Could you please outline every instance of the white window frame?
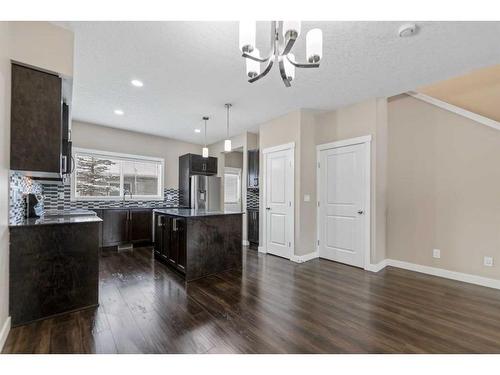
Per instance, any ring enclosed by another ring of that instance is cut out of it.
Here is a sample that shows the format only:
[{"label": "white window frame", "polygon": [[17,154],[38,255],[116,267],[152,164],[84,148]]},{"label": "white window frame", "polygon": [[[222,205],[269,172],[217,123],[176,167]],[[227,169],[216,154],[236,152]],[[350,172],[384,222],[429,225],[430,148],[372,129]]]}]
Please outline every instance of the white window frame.
[{"label": "white window frame", "polygon": [[[71,201],[118,201],[122,200],[131,201],[164,201],[164,183],[165,163],[163,158],[114,152],[83,148],[74,148],[73,150],[73,156],[75,159],[75,170],[71,175]],[[161,165],[159,181],[160,194],[155,196],[147,195],[132,195],[132,198],[127,194],[124,199],[122,188],[123,188],[123,175],[120,167],[120,196],[84,197],[76,197],[76,158],[79,153],[84,154],[92,154],[96,156],[109,157],[116,159],[131,161],[148,161],[162,164]]]},{"label": "white window frame", "polygon": [[223,196],[224,203],[229,205],[232,204],[241,204],[242,200],[242,171],[240,168],[226,167],[224,169],[224,182],[225,180],[225,175],[228,174],[237,175],[238,177],[238,189],[237,187],[238,195],[238,200],[234,202],[226,202],[225,199],[225,181],[224,184],[224,198]]}]

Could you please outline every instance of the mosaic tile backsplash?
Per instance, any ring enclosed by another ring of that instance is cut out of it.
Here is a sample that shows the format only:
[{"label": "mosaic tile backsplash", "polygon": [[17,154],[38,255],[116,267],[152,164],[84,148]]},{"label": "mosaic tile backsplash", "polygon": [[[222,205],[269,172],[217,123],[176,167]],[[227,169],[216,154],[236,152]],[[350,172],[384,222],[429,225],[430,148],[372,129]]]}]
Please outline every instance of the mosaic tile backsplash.
[{"label": "mosaic tile backsplash", "polygon": [[23,219],[25,211],[25,205],[24,194],[31,193],[35,193],[41,202],[45,211],[79,209],[122,208],[149,207],[153,208],[158,207],[177,206],[179,201],[178,197],[179,193],[178,189],[174,189],[168,188],[164,190],[164,201],[124,201],[120,200],[116,201],[71,201],[71,187],[70,183],[55,185],[41,184],[28,178],[17,172],[10,172],[9,223],[15,223]]},{"label": "mosaic tile backsplash", "polygon": [[247,208],[249,209],[253,209],[258,210],[259,208],[259,189],[248,189],[247,192]]},{"label": "mosaic tile backsplash", "polygon": [[36,194],[37,197],[41,203],[42,208],[43,206],[43,189],[41,184],[19,173],[14,172],[10,172],[9,179],[10,177],[9,202],[9,222],[12,224],[21,221],[24,217],[26,209],[26,203],[24,195],[30,193]]}]

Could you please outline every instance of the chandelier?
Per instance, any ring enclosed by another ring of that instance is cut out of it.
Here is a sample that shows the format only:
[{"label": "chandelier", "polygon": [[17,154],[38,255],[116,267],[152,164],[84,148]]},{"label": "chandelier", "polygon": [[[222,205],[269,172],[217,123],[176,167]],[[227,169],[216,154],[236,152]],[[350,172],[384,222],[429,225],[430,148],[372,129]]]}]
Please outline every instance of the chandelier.
[{"label": "chandelier", "polygon": [[[246,70],[249,82],[252,83],[264,77],[272,68],[274,64],[278,65],[281,78],[286,87],[290,87],[295,77],[295,68],[318,68],[322,55],[322,31],[317,28],[308,31],[306,38],[306,58],[307,62],[297,62],[295,56],[291,51],[296,41],[300,35],[301,28],[300,21],[271,21],[271,38],[269,55],[262,57],[259,51],[256,47],[256,21],[240,21],[239,28],[239,47],[242,53],[242,57],[246,58]],[[261,64],[265,64],[264,68],[261,73]]]}]

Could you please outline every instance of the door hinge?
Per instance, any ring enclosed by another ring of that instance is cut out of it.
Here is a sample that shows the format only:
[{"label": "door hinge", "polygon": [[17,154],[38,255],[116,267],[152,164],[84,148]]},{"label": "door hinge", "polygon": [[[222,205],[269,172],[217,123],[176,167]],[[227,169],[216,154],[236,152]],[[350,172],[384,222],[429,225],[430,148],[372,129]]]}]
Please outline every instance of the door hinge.
[{"label": "door hinge", "polygon": [[291,242],[289,242],[288,245],[288,247],[291,247]]},{"label": "door hinge", "polygon": [[320,168],[320,162],[318,162],[317,165],[318,168]]},{"label": "door hinge", "polygon": [[317,202],[317,207],[320,207],[320,201]]},{"label": "door hinge", "polygon": [[291,201],[289,201],[289,207],[293,206],[291,205]]},{"label": "door hinge", "polygon": [[320,245],[320,241],[318,239],[317,241],[317,245],[319,246]]}]

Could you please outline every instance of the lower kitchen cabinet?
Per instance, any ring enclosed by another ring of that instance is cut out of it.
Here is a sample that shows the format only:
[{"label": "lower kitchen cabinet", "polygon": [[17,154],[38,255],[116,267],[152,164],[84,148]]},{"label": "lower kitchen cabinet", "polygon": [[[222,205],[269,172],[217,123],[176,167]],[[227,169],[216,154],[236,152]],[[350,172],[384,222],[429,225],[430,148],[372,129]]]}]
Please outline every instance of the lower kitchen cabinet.
[{"label": "lower kitchen cabinet", "polygon": [[257,210],[248,210],[247,212],[248,238],[250,245],[254,245],[258,246],[259,240],[259,211]]},{"label": "lower kitchen cabinet", "polygon": [[99,279],[99,253],[98,242],[99,222],[83,222],[81,223],[55,223],[43,225],[27,225],[10,227],[10,266],[9,280],[10,300],[9,307],[12,320],[12,326],[17,326],[59,314],[92,307],[98,305]]},{"label": "lower kitchen cabinet", "polygon": [[106,247],[117,246],[128,243],[132,243],[136,244],[141,243],[152,243],[152,209],[148,208],[134,208],[130,209],[103,209],[101,218],[103,219],[102,228],[102,241],[101,246]]},{"label": "lower kitchen cabinet", "polygon": [[129,242],[129,209],[107,209],[103,210],[102,239],[102,243],[103,247],[117,246]]},{"label": "lower kitchen cabinet", "polygon": [[129,229],[130,242],[135,243],[152,243],[152,209],[130,209],[129,218],[129,223],[130,231]]},{"label": "lower kitchen cabinet", "polygon": [[186,262],[186,220],[181,218],[176,218],[155,214],[155,220],[154,253],[156,258],[159,260],[169,264],[181,272],[185,272]]}]

